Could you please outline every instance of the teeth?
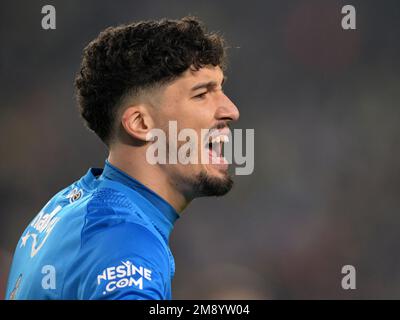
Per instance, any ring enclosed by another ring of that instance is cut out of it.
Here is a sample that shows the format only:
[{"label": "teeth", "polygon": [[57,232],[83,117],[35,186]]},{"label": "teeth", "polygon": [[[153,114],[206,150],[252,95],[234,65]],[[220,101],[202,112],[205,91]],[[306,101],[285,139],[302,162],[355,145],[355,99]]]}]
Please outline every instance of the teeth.
[{"label": "teeth", "polygon": [[221,137],[221,142],[227,143],[228,141],[229,143],[229,137],[227,135],[223,135],[219,137]]},{"label": "teeth", "polygon": [[229,142],[229,137],[226,135],[221,135],[211,138],[211,143],[218,143],[225,142]]},{"label": "teeth", "polygon": [[224,149],[223,151],[224,146],[223,143],[225,143],[229,142],[229,135],[222,133],[217,134],[215,133],[208,136],[208,144],[205,146],[207,150],[209,150],[213,162],[211,163],[222,163],[226,164],[228,163],[224,156]]}]

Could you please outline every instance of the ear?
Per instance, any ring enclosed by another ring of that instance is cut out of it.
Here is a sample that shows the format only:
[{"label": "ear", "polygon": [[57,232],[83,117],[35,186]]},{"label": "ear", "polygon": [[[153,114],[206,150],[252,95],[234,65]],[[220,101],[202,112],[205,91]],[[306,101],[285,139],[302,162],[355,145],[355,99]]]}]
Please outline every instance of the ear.
[{"label": "ear", "polygon": [[145,142],[147,133],[153,128],[154,124],[153,120],[148,110],[145,106],[140,104],[141,105],[130,106],[126,108],[122,115],[121,120],[122,125],[128,135],[129,135],[135,139]]}]

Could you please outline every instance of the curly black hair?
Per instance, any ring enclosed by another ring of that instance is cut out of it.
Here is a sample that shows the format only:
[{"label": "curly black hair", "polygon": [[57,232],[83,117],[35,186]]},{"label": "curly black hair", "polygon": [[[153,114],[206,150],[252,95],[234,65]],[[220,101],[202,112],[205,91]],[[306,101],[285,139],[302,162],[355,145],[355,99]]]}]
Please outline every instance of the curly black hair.
[{"label": "curly black hair", "polygon": [[206,65],[220,66],[224,70],[226,65],[226,49],[224,39],[216,33],[207,33],[203,24],[196,17],[185,17],[179,20],[164,19],[157,21],[152,20],[107,28],[84,49],[82,62],[75,80],[79,110],[88,128],[94,131],[107,146],[112,135],[113,125],[118,105],[127,94],[131,93],[135,94],[140,90],[159,84],[167,83],[175,79],[189,68],[198,69]]}]

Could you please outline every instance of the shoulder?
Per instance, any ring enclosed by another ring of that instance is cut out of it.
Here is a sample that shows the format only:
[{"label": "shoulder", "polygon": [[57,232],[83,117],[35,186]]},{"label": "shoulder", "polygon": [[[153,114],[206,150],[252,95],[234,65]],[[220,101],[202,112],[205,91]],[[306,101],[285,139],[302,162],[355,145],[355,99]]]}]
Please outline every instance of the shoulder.
[{"label": "shoulder", "polygon": [[77,298],[88,299],[119,299],[124,296],[134,299],[164,299],[166,287],[171,274],[168,250],[152,224],[143,217],[139,208],[122,193],[113,189],[103,188],[94,192],[86,204],[85,221],[81,231],[81,242],[79,251],[68,271],[69,276],[66,280],[66,292],[71,288],[78,288]]},{"label": "shoulder", "polygon": [[81,246],[90,245],[94,240],[97,245],[102,245],[106,248],[122,249],[128,247],[140,250],[153,249],[154,252],[165,251],[165,245],[162,239],[152,223],[147,219],[145,215],[137,205],[121,191],[110,188],[99,188],[93,194],[88,201],[86,205],[85,221],[81,233]]},{"label": "shoulder", "polygon": [[135,234],[149,234],[157,239],[159,238],[158,234],[152,223],[147,218],[135,201],[128,197],[125,193],[115,189],[107,187],[103,187],[95,190],[91,196],[85,204],[86,210],[84,218],[85,221],[82,230],[82,242],[87,241],[95,234],[100,233],[114,233],[114,231],[123,232],[121,229],[136,229]]},{"label": "shoulder", "polygon": [[113,224],[106,223],[90,232],[86,231],[84,235],[85,239],[70,271],[72,276],[69,282],[70,288],[77,288],[77,299],[165,299],[170,274],[169,259],[164,247],[156,236],[148,228],[138,223],[122,221]]}]

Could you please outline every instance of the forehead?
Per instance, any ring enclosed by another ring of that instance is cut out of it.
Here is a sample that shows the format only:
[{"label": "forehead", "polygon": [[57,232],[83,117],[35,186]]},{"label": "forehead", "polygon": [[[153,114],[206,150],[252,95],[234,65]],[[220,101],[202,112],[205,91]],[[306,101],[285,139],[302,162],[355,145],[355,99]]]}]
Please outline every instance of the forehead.
[{"label": "forehead", "polygon": [[196,85],[200,83],[213,82],[220,84],[223,82],[224,76],[222,69],[218,66],[207,65],[197,70],[187,69],[182,75],[176,79],[168,86],[170,90],[175,91],[187,91],[192,89]]}]

